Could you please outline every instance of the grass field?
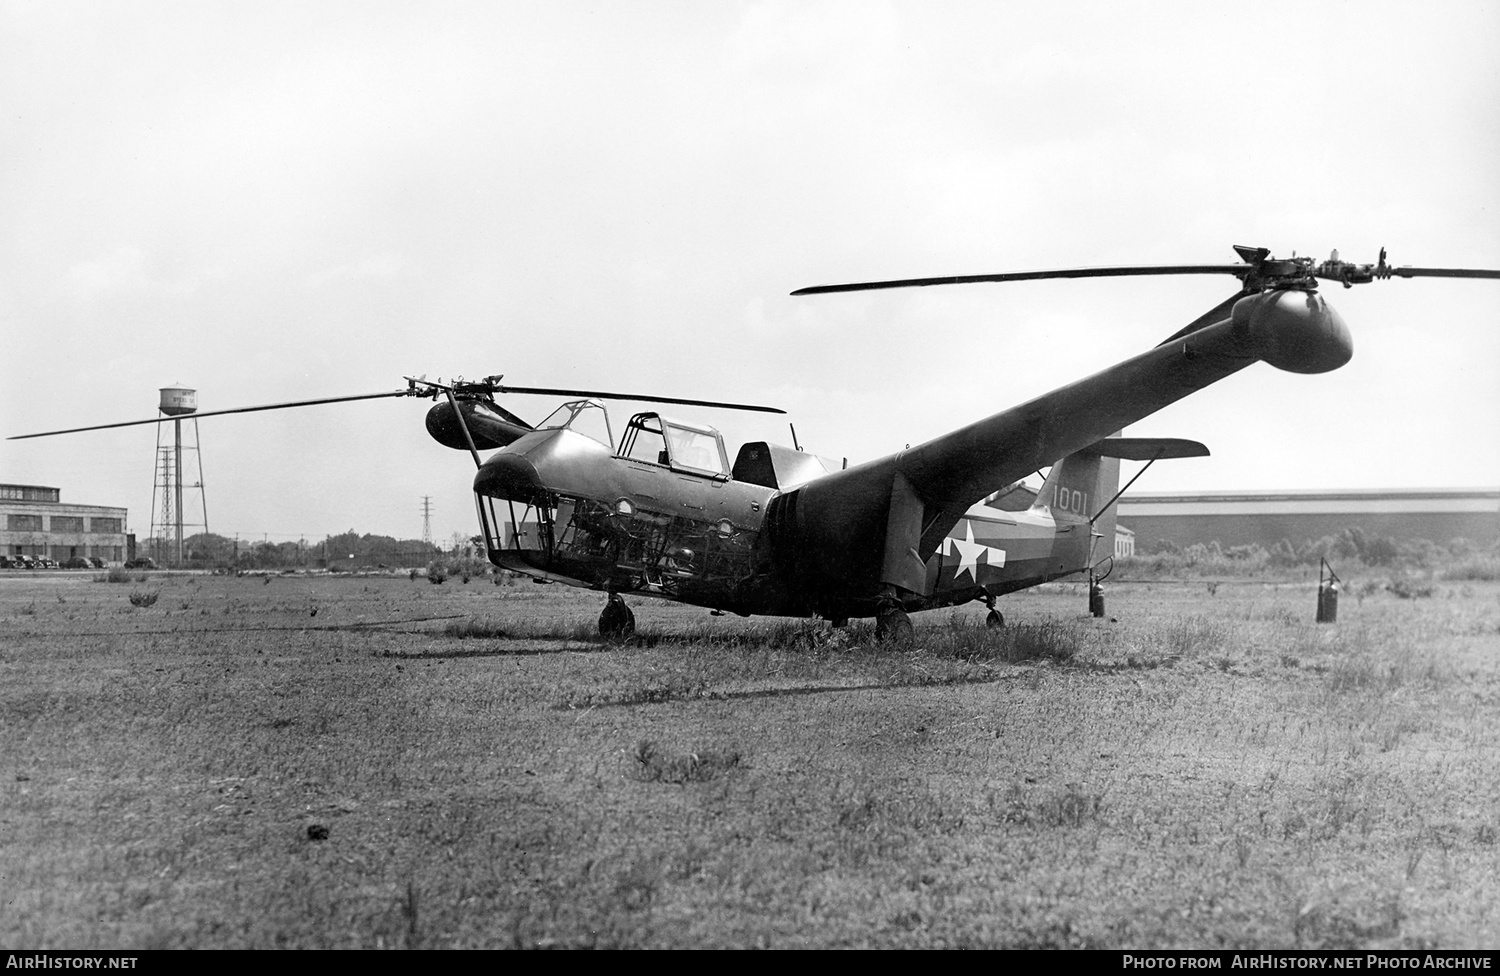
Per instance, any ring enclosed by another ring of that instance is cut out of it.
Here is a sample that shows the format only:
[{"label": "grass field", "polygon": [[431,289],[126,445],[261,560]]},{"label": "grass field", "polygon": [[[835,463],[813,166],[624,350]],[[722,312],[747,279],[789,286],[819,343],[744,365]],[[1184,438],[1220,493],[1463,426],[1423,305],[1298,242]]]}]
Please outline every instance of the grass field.
[{"label": "grass field", "polygon": [[1335,625],[1314,625],[1315,592],[1308,583],[1119,584],[1108,591],[1109,619],[1088,618],[1082,587],[1056,584],[1001,600],[1007,630],[985,632],[982,606],[919,615],[912,647],[874,647],[870,627],[715,617],[691,608],[634,600],[641,635],[620,647],[590,638],[602,595],[530,583],[323,576],[97,578],[25,574],[0,577],[0,945],[31,948],[272,947],[1496,947],[1500,933],[1500,583],[1440,582],[1417,600],[1351,580]]}]

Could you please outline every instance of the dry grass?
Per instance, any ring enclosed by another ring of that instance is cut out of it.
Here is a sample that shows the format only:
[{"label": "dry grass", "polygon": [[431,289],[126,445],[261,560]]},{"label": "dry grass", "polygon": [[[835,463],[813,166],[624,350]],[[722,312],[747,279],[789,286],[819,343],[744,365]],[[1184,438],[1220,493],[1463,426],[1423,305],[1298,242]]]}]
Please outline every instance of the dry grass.
[{"label": "dry grass", "polygon": [[875,646],[867,626],[716,618],[694,609],[636,600],[638,638],[616,646],[591,637],[601,596],[552,586],[432,586],[424,579],[288,577],[275,581],[153,575],[154,608],[133,609],[114,586],[76,578],[0,577],[0,878],[0,944],[19,947],[741,946],[1458,947],[1500,943],[1500,893],[1493,872],[1500,831],[1492,764],[1500,742],[1500,586],[1484,580],[1442,584],[1418,601],[1351,582],[1336,626],[1315,626],[1313,589],[1256,581],[1218,586],[1146,584],[1110,588],[1111,621],[1086,617],[1082,587],[1056,585],[1004,600],[1008,630],[985,632],[980,607],[922,615],[911,647]]}]

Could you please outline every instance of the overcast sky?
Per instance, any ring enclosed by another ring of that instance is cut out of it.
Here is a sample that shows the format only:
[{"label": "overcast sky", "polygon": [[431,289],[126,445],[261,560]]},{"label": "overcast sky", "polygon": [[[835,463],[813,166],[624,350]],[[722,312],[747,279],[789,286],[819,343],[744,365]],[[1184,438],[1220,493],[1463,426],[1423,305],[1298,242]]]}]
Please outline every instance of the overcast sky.
[{"label": "overcast sky", "polygon": [[[1233,243],[1372,262],[1383,245],[1395,264],[1500,268],[1500,3],[1370,3],[810,3],[58,2],[0,2],[0,434],[151,417],[161,385],[196,387],[202,410],[399,388],[403,376],[505,375],[510,382],[771,403],[787,409],[805,449],[860,462],[926,439],[1144,351],[1235,290],[1233,277],[1042,282],[791,298],[793,288],[825,282],[1089,265],[1234,261]],[[1130,433],[1202,439],[1213,457],[1157,464],[1136,487],[1147,491],[1500,485],[1500,282],[1426,279],[1323,289],[1353,330],[1355,359],[1335,374],[1296,377],[1259,364],[1136,425]],[[427,438],[422,401],[391,400],[202,420],[209,528],[229,536],[314,539],[346,530],[418,537],[423,496],[433,496],[435,537],[474,533],[470,459]],[[0,445],[0,481],[59,486],[64,501],[124,506],[138,535],[149,530],[156,433],[148,426]],[[724,430],[731,454],[747,439],[791,440],[783,418],[681,409]],[[557,402],[517,396],[505,406],[534,422]],[[633,405],[613,405],[617,430]]]}]

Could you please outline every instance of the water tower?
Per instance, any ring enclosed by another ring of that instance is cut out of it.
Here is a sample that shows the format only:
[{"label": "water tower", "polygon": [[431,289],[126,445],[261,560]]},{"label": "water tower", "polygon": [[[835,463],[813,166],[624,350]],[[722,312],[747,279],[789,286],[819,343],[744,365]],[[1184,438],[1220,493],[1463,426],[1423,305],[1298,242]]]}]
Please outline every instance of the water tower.
[{"label": "water tower", "polygon": [[[163,443],[167,423],[157,423],[156,472],[153,491],[151,543],[159,560],[170,565],[180,566],[183,562],[184,527],[200,527],[205,534],[208,530],[196,412],[197,408],[196,390],[173,386],[160,389],[159,409],[161,414],[172,418],[172,440],[170,444]],[[202,513],[202,522],[185,522],[187,508],[185,494],[194,491],[199,495],[193,511]],[[184,452],[192,453],[198,475],[195,483],[184,483]],[[191,419],[190,435],[191,443],[184,443],[183,417]]]}]

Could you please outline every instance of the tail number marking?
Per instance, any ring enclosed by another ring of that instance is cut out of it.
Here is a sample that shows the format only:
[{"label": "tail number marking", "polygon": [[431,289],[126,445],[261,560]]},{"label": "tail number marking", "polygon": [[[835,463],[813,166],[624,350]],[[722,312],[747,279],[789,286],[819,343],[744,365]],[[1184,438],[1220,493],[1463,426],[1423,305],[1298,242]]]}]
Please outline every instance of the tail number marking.
[{"label": "tail number marking", "polygon": [[1072,512],[1084,515],[1088,515],[1088,494],[1061,486],[1055,486],[1053,507],[1060,510]]}]

